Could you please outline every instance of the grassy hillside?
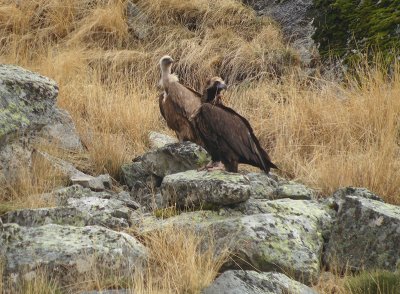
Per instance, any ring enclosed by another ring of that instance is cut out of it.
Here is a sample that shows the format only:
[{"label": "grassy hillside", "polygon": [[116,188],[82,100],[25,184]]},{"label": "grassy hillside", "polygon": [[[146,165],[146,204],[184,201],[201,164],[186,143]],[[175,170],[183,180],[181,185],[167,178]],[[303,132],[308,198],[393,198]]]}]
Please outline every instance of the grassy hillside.
[{"label": "grassy hillside", "polygon": [[301,79],[301,64],[294,50],[284,43],[278,25],[269,19],[257,17],[254,11],[235,0],[212,1],[208,0],[181,1],[175,0],[136,1],[76,0],[37,0],[25,1],[3,0],[0,5],[1,62],[16,64],[35,70],[56,80],[60,87],[58,105],[70,112],[88,149],[87,153],[74,157],[77,163],[94,173],[110,172],[117,179],[120,165],[148,149],[147,134],[150,130],[169,132],[159,113],[157,102],[159,73],[158,60],[163,54],[171,54],[177,61],[174,69],[184,82],[200,90],[207,77],[220,74],[228,83],[227,103],[250,120],[264,147],[268,149],[273,161],[279,165],[284,176],[299,180],[317,189],[325,196],[341,186],[351,185],[366,187],[383,196],[390,203],[400,203],[399,115],[400,111],[400,69],[396,64],[393,76],[389,79],[377,63],[372,67],[359,67],[357,77],[348,77],[346,83],[327,82],[317,78]]}]

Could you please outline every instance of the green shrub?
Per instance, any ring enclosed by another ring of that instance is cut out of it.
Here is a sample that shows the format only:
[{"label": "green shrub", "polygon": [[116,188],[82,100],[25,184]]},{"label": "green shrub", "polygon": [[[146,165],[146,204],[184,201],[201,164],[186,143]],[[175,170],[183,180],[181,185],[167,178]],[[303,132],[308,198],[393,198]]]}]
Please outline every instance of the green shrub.
[{"label": "green shrub", "polygon": [[400,272],[395,273],[383,270],[376,270],[378,271],[367,272],[363,272],[356,276],[350,277],[346,279],[345,286],[349,293],[354,294],[395,294],[399,293],[400,289]]},{"label": "green shrub", "polygon": [[325,57],[330,56],[343,57],[347,60],[352,59],[352,56],[368,51],[375,52],[377,51],[384,52],[387,57],[395,57],[394,51],[400,51],[400,0],[314,0],[314,10],[316,31],[313,37],[316,42],[320,44],[320,54]]}]

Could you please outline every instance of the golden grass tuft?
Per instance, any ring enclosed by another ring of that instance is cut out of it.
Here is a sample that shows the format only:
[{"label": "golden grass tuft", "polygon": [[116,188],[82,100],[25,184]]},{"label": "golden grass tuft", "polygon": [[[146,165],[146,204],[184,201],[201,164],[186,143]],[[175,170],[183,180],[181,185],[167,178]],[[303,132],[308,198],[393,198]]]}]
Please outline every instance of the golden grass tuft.
[{"label": "golden grass tuft", "polygon": [[21,166],[12,182],[7,182],[6,185],[0,188],[0,198],[2,202],[0,205],[0,213],[19,208],[27,208],[50,207],[55,205],[54,199],[42,197],[42,194],[53,190],[54,188],[63,186],[68,182],[64,175],[49,162],[41,156],[33,156],[32,161],[30,166]]},{"label": "golden grass tuft", "polygon": [[147,234],[143,236],[145,245],[149,248],[150,254],[149,267],[147,271],[141,272],[135,275],[134,293],[199,293],[201,289],[207,287],[216,277],[221,266],[228,258],[228,250],[221,250],[218,256],[215,256],[215,245],[212,240],[211,233],[207,243],[207,249],[203,249],[206,236],[200,236],[188,228],[186,229],[171,226]]}]

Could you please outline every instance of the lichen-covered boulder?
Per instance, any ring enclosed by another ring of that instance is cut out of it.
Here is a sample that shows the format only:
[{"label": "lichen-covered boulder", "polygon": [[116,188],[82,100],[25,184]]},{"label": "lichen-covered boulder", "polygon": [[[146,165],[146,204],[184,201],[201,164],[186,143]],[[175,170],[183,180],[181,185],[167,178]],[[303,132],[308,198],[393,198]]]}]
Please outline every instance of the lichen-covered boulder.
[{"label": "lichen-covered boulder", "polygon": [[67,200],[67,206],[51,208],[25,209],[9,212],[1,217],[5,223],[16,223],[22,226],[40,226],[46,224],[55,224],[81,226],[98,225],[113,229],[125,228],[130,225],[130,218],[132,213],[132,209],[126,206],[122,201],[115,199],[104,199],[96,197],[85,197],[83,198],[71,198]]},{"label": "lichen-covered boulder", "polygon": [[55,190],[47,195],[47,197],[54,197],[56,201],[56,205],[61,206],[67,206],[71,198],[80,199],[90,197],[105,199],[113,199],[118,200],[124,203],[124,205],[130,208],[135,209],[139,208],[140,206],[138,203],[134,201],[129,193],[124,191],[118,193],[110,191],[95,192],[90,190],[89,188],[85,188],[79,185],[73,185],[68,187],[62,188]]},{"label": "lichen-covered boulder", "polygon": [[366,269],[385,269],[394,271],[400,269],[400,207],[361,197],[355,196],[345,196],[344,200],[339,207],[336,223],[334,224],[332,234],[325,255],[326,262],[331,265],[357,270]]},{"label": "lichen-covered boulder", "polygon": [[169,144],[155,150],[150,151],[141,156],[140,159],[145,170],[162,178],[168,175],[176,173],[199,168],[208,163],[211,159],[205,149],[200,146],[190,142],[183,142],[181,143]]},{"label": "lichen-covered boulder", "polygon": [[0,65],[0,142],[8,135],[18,131],[23,132],[29,129],[39,129],[51,122],[52,118],[55,113],[54,105],[58,94],[58,88],[55,82],[46,77],[37,74],[16,66],[8,65]]},{"label": "lichen-covered boulder", "polygon": [[328,240],[334,220],[335,211],[327,205],[320,203],[315,200],[304,200],[280,199],[272,201],[263,199],[249,199],[249,200],[238,205],[236,209],[247,215],[250,215],[264,213],[272,213],[283,216],[293,215],[294,216],[302,216],[318,226],[320,231],[327,240]]},{"label": "lichen-covered boulder", "polygon": [[0,257],[5,261],[4,274],[17,284],[22,279],[32,279],[39,270],[58,280],[64,285],[75,283],[80,276],[90,273],[94,269],[106,273],[117,273],[121,275],[131,276],[135,268],[141,268],[147,260],[147,249],[132,236],[96,226],[81,227],[63,226],[52,224],[36,227],[23,227],[16,224],[5,224],[0,234]]},{"label": "lichen-covered boulder", "polygon": [[5,185],[5,183],[12,183],[18,181],[22,169],[31,165],[32,158],[33,145],[44,141],[65,149],[81,149],[82,145],[71,118],[66,112],[59,109],[55,106],[58,89],[56,83],[48,78],[36,73],[29,71],[17,66],[7,65],[0,65],[0,185]]},{"label": "lichen-covered boulder", "polygon": [[[282,209],[281,212],[262,213],[251,215],[230,215],[224,216],[212,211],[199,211],[187,213],[157,221],[152,217],[145,217],[141,220],[137,219],[137,227],[141,232],[152,231],[170,225],[179,226],[191,229],[206,237],[206,244],[211,240],[207,239],[212,237],[217,253],[227,247],[232,253],[232,258],[224,264],[223,270],[242,268],[243,269],[257,269],[263,271],[291,272],[298,281],[309,283],[316,280],[319,274],[321,263],[321,258],[324,240],[317,212],[313,217],[308,218],[305,214],[299,214]],[[323,217],[329,217],[322,213]]]},{"label": "lichen-covered boulder", "polygon": [[185,172],[178,173],[166,176],[163,180],[161,187],[162,196],[170,202],[174,203],[180,207],[203,207],[207,208],[216,206],[236,204],[247,200],[250,196],[250,188],[249,181],[243,175],[221,171],[215,171],[211,172],[190,170]]},{"label": "lichen-covered boulder", "polygon": [[232,270],[234,271],[227,271],[223,273],[208,287],[201,292],[204,294],[317,294],[317,292],[303,284],[291,279],[284,274],[275,272],[259,273],[255,271]]},{"label": "lichen-covered boulder", "polygon": [[160,186],[162,179],[151,172],[145,169],[141,161],[136,161],[129,163],[123,164],[121,167],[121,172],[123,179],[124,184],[135,191],[142,189],[152,190],[153,189]]}]

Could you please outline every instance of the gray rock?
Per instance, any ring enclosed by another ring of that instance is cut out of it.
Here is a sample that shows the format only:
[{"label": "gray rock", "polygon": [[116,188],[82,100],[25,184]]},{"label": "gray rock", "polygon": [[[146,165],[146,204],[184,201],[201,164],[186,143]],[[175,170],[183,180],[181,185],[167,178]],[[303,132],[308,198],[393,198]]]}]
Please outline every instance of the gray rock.
[{"label": "gray rock", "polygon": [[65,149],[72,150],[83,150],[83,146],[79,136],[75,128],[72,118],[69,113],[64,110],[56,109],[56,114],[52,122],[44,126],[41,130],[39,134],[40,138],[44,139],[49,143],[54,144]]},{"label": "gray rock", "polygon": [[290,41],[299,54],[302,61],[305,66],[312,66],[312,61],[318,57],[318,51],[312,38],[315,31],[315,29],[312,24],[313,20],[311,9],[313,4],[312,0],[277,1],[271,0],[245,0],[244,2],[250,5],[261,15],[269,16],[280,24],[284,33],[286,40]]},{"label": "gray rock", "polygon": [[46,224],[72,225],[77,226],[99,225],[113,229],[125,228],[129,226],[132,213],[132,209],[126,206],[122,201],[115,199],[104,199],[96,197],[86,197],[82,198],[71,198],[67,200],[67,206],[51,208],[26,209],[9,212],[2,216],[5,223],[16,223],[22,226],[40,226]]},{"label": "gray rock", "polygon": [[121,167],[121,171],[124,182],[127,186],[135,191],[137,190],[144,189],[147,191],[150,191],[157,187],[161,186],[161,178],[153,174],[149,171],[145,169],[141,161],[137,161],[129,163],[123,164]]},{"label": "gray rock", "polygon": [[344,187],[346,188],[341,188],[334,192],[333,194],[333,198],[339,199],[343,199],[347,196],[355,196],[379,201],[384,202],[382,198],[365,188],[355,187]]},{"label": "gray rock", "polygon": [[211,159],[207,152],[202,147],[190,142],[181,142],[183,143],[168,144],[161,148],[149,152],[141,156],[140,160],[143,164],[143,168],[148,172],[156,175],[162,178],[168,175],[176,173],[199,168],[208,163]]},{"label": "gray rock", "polygon": [[278,186],[278,183],[268,175],[264,173],[250,173],[246,174],[246,178],[248,178],[250,182],[250,194],[252,198],[259,199],[274,199],[275,197],[275,191]]},{"label": "gray rock", "polygon": [[16,224],[4,224],[4,230],[0,234],[0,255],[5,261],[4,274],[18,284],[21,279],[30,279],[35,276],[38,271],[46,271],[51,277],[59,280],[63,286],[76,282],[79,276],[87,274],[95,268],[101,272],[110,273],[117,272],[121,275],[131,276],[135,268],[139,270],[146,263],[147,249],[133,237],[124,233],[120,233],[104,228],[95,226],[87,227],[76,227],[51,224],[38,227],[22,227]]},{"label": "gray rock", "polygon": [[58,93],[58,88],[55,82],[50,79],[17,66],[7,65],[0,65],[0,142],[4,141],[6,136],[16,132],[24,132],[28,130],[40,129],[51,122],[55,113],[54,107]]},{"label": "gray rock", "polygon": [[161,187],[162,196],[171,203],[175,203],[180,207],[205,207],[205,208],[223,205],[229,205],[239,203],[247,200],[250,196],[250,186],[248,180],[243,175],[221,171],[215,171],[211,172],[190,170],[185,172],[178,173],[166,176],[163,180]]},{"label": "gray rock", "polygon": [[270,201],[272,200],[256,199],[249,199],[249,200],[238,205],[237,209],[246,215],[250,215],[262,213],[273,213],[278,215],[287,216],[289,215],[294,216],[303,216],[319,226],[320,232],[325,232],[326,239],[328,238],[334,221],[332,214],[332,209],[328,206],[313,200],[303,200],[281,199]]},{"label": "gray rock", "polygon": [[73,184],[77,184],[83,187],[88,188],[94,191],[103,191],[107,189],[111,189],[112,187],[112,182],[111,178],[108,174],[102,175],[100,175],[96,177],[89,175],[78,173],[71,177],[70,179],[72,183]]},{"label": "gray rock", "polygon": [[159,133],[151,131],[149,134],[150,145],[152,149],[155,149],[163,147],[166,145],[176,143],[179,141],[177,139],[164,134]]},{"label": "gray rock", "polygon": [[365,198],[354,196],[345,196],[344,200],[339,207],[337,220],[333,228],[332,234],[325,254],[325,258],[328,265],[333,265],[338,266],[343,269],[347,267],[354,270],[369,269],[385,269],[393,271],[400,268],[400,207]]},{"label": "gray rock", "polygon": [[267,175],[264,173],[248,173],[245,177],[249,179],[251,188],[251,198],[258,199],[271,199],[269,200],[286,198],[297,199],[311,199],[315,198],[315,192],[311,189],[301,184],[295,182],[283,180],[274,179],[272,175]]},{"label": "gray rock", "polygon": [[97,192],[93,191],[88,188],[85,188],[79,185],[73,185],[68,187],[58,189],[52,192],[50,197],[54,197],[56,201],[56,205],[60,206],[64,206],[68,205],[68,200],[71,198],[82,199],[80,198],[94,197],[104,199],[115,199],[120,201],[124,203],[128,207],[135,209],[139,208],[141,206],[133,200],[129,193],[123,191],[118,193],[110,191],[105,191]]},{"label": "gray rock", "polygon": [[[257,269],[263,271],[269,271],[290,272],[298,280],[306,283],[315,282],[319,274],[321,263],[321,258],[324,241],[321,231],[321,223],[326,221],[320,220],[316,212],[313,217],[307,217],[306,213],[298,214],[292,211],[286,212],[283,208],[280,212],[262,213],[253,215],[229,216],[221,216],[217,212],[207,211],[200,211],[185,213],[163,220],[157,220],[152,217],[137,218],[135,222],[139,230],[143,232],[150,231],[171,225],[184,227],[196,231],[202,236],[206,236],[205,247],[207,243],[207,238],[211,237],[216,247],[216,255],[225,248],[229,249],[232,254],[232,259],[228,260],[223,267],[224,270],[241,268],[246,269]],[[329,214],[322,211],[320,218],[329,218]]]},{"label": "gray rock", "polygon": [[48,143],[57,144],[58,147],[66,149],[81,149],[82,147],[80,140],[70,116],[64,111],[58,109],[55,105],[56,99],[58,92],[58,88],[55,82],[45,77],[19,67],[10,65],[0,65],[0,186],[17,181],[20,175],[22,169],[31,166],[32,160],[32,153],[34,150],[34,144],[40,143],[44,141]]},{"label": "gray rock", "polygon": [[83,187],[88,188],[94,191],[102,191],[112,188],[112,179],[108,174],[102,175],[95,177],[84,173],[75,168],[72,164],[61,159],[55,157],[45,152],[35,150],[32,154],[35,156],[40,157],[46,160],[53,166],[65,175],[69,179],[72,184],[77,184]]},{"label": "gray rock", "polygon": [[234,271],[227,271],[222,274],[207,288],[202,291],[203,294],[316,294],[318,293],[307,286],[293,280],[281,273],[272,272],[264,273],[259,273],[255,271],[250,271],[236,270]]},{"label": "gray rock", "polygon": [[151,30],[151,20],[149,20],[147,16],[142,12],[138,6],[131,1],[129,1],[128,0],[126,9],[127,23],[129,31],[137,38],[140,40],[146,39],[150,34]]},{"label": "gray rock", "polygon": [[286,182],[288,183],[283,183],[278,186],[275,191],[275,199],[287,198],[296,199],[311,199],[315,198],[315,192],[311,189],[301,184],[293,182]]}]

